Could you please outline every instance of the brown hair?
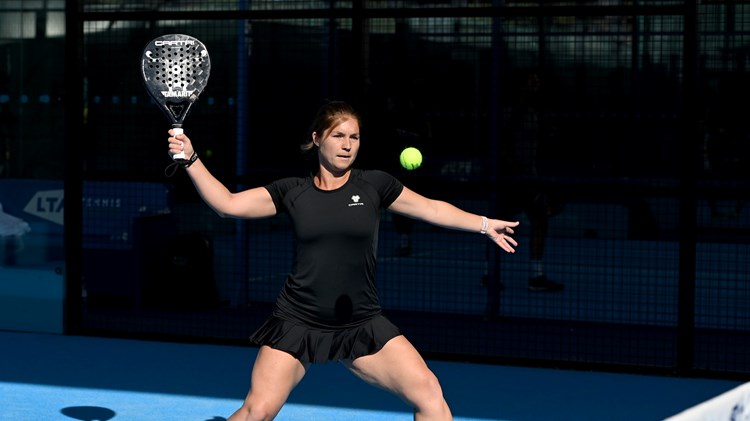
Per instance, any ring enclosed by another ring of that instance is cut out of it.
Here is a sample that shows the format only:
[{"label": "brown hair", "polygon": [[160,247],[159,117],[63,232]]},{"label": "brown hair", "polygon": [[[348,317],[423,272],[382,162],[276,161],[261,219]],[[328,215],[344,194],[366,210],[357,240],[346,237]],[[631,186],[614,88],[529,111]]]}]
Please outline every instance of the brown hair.
[{"label": "brown hair", "polygon": [[[317,134],[319,139],[325,138],[330,130],[348,118],[354,118],[361,126],[361,119],[357,112],[348,103],[341,101],[330,101],[319,108],[317,114],[308,131],[308,136],[313,133]],[[315,145],[311,139],[301,145],[302,152],[308,152],[314,149]]]}]

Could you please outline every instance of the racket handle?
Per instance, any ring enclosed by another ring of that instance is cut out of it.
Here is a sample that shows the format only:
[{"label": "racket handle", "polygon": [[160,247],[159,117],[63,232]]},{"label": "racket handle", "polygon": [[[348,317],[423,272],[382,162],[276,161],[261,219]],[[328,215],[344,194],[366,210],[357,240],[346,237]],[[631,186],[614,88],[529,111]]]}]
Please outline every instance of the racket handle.
[{"label": "racket handle", "polygon": [[[184,151],[181,152],[174,155],[173,155],[172,159],[175,160],[182,159],[182,160],[186,159]],[[174,127],[173,125],[173,130],[174,136],[176,136],[184,133],[183,128],[181,127]]]}]

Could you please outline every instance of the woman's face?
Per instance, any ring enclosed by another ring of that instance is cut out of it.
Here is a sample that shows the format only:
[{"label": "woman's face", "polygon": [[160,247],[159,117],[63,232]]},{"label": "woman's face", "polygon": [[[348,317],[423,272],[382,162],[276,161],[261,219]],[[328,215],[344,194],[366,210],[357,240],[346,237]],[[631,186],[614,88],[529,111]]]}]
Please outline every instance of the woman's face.
[{"label": "woman's face", "polygon": [[312,134],[313,140],[319,149],[319,158],[320,164],[334,174],[339,174],[344,172],[350,168],[356,158],[360,145],[360,141],[359,124],[357,119],[352,117],[348,117],[328,131],[324,138],[318,137],[316,132]]}]

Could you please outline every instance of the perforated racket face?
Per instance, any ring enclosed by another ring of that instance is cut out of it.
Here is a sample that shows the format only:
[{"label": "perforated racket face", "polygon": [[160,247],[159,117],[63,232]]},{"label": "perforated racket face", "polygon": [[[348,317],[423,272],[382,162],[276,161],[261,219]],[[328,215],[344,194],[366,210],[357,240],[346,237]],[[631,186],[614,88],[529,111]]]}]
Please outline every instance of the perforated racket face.
[{"label": "perforated racket face", "polygon": [[211,64],[209,54],[203,43],[191,36],[180,34],[168,34],[156,38],[147,44],[143,52],[142,65],[142,72],[145,85],[150,94],[163,109],[173,123],[181,123],[187,115],[191,105],[196,101],[208,82]]}]

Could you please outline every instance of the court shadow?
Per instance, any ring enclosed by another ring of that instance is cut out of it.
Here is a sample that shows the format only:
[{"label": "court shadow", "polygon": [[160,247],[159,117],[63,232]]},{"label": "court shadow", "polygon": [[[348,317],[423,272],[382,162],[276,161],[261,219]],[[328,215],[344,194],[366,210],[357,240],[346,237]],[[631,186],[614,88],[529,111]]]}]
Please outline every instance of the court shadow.
[{"label": "court shadow", "polygon": [[101,407],[91,406],[74,406],[63,408],[60,412],[64,415],[75,420],[88,421],[106,421],[116,417],[116,412],[110,409]]}]

